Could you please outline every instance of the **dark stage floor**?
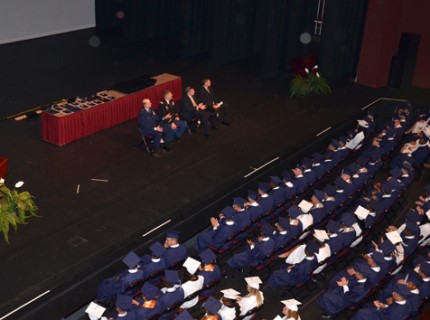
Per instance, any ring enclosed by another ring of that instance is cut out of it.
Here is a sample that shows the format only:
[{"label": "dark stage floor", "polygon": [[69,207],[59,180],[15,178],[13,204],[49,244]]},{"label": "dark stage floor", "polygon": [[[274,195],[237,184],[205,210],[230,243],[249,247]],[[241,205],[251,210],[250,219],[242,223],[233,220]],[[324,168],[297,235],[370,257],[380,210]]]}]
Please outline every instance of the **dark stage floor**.
[{"label": "dark stage floor", "polygon": [[[130,121],[62,147],[57,147],[41,141],[41,121],[37,118],[18,122],[10,120],[0,122],[0,155],[10,158],[9,172],[6,178],[10,185],[18,180],[25,180],[25,189],[36,195],[41,217],[32,219],[29,224],[10,234],[10,245],[0,243],[2,286],[0,293],[0,317],[50,289],[39,301],[48,305],[53,297],[80,284],[80,293],[52,308],[48,319],[58,319],[82,305],[94,296],[96,282],[118,268],[117,260],[132,247],[143,246],[160,233],[155,232],[142,239],[142,234],[169,220],[161,230],[174,226],[182,230],[184,237],[190,237],[207,225],[209,215],[229,201],[228,193],[248,181],[242,176],[279,155],[284,158],[316,140],[315,135],[330,126],[334,127],[359,112],[362,107],[382,96],[409,99],[422,105],[430,101],[429,90],[395,91],[391,89],[378,90],[352,84],[335,87],[331,96],[297,101],[288,98],[286,77],[265,81],[258,80],[253,61],[243,61],[222,66],[212,66],[203,60],[181,59],[163,50],[148,50],[144,45],[104,45],[94,48],[87,44],[92,30],[1,46],[0,58],[5,66],[0,83],[3,93],[0,98],[0,118],[66,96],[86,95],[110,87],[113,83],[145,74],[154,75],[167,72],[182,76],[185,84],[197,85],[202,76],[210,76],[217,91],[231,106],[232,118],[230,127],[223,127],[207,140],[200,135],[185,136],[170,154],[157,159],[136,148],[139,142],[135,121]],[[25,319],[31,305],[9,317]],[[91,181],[92,178],[107,179],[108,183]],[[79,183],[80,193],[75,193]]]}]

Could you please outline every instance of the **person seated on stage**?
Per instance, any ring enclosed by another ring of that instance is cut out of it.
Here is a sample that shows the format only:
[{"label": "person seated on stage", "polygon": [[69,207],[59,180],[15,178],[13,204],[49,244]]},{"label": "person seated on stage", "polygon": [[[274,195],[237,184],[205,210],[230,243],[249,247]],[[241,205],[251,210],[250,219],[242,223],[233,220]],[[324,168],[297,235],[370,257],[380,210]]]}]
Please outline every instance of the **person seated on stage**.
[{"label": "person seated on stage", "polygon": [[169,90],[165,90],[163,94],[164,99],[159,103],[158,109],[158,113],[162,123],[170,125],[174,133],[174,138],[180,141],[180,138],[184,133],[187,128],[187,123],[181,120],[178,108],[173,100],[173,93]]},{"label": "person seated on stage", "polygon": [[209,247],[220,248],[233,236],[237,234],[240,230],[238,226],[233,218],[234,213],[234,209],[227,205],[221,212],[219,219],[212,217],[210,220],[212,226],[206,231],[201,232],[195,239],[194,247],[197,252],[201,252]]},{"label": "person seated on stage", "polygon": [[184,300],[184,292],[181,287],[181,281],[179,276],[179,272],[176,270],[165,270],[165,277],[164,281],[165,287],[160,290],[164,294],[159,298],[165,308],[165,309],[162,315],[159,319],[162,320],[166,320],[171,318],[176,309],[171,311],[170,310],[171,308]]},{"label": "person seated on stage", "polygon": [[306,245],[304,252],[306,257],[300,262],[294,265],[290,265],[286,263],[281,265],[280,269],[272,273],[268,281],[268,285],[273,289],[276,290],[279,288],[287,286],[294,286],[298,284],[306,282],[310,276],[310,272],[315,269],[318,264],[317,260],[315,256],[319,249],[317,244],[313,241],[309,241]]},{"label": "person seated on stage", "polygon": [[149,319],[156,316],[160,315],[165,311],[165,307],[159,296],[162,296],[162,294],[158,288],[146,281],[141,288],[141,296],[137,297],[133,300],[133,304],[137,306],[135,310],[136,315],[138,319]]},{"label": "person seated on stage", "polygon": [[179,232],[175,230],[170,230],[166,232],[166,237],[164,247],[166,250],[163,255],[167,267],[174,266],[185,261],[188,256],[187,250],[185,246],[179,243]]},{"label": "person seated on stage", "polygon": [[350,277],[343,277],[337,281],[337,287],[328,290],[322,295],[317,300],[318,305],[324,309],[326,313],[321,317],[325,318],[329,318],[343,310],[361,301],[371,289],[371,285],[367,280],[365,274],[359,269],[356,270],[351,268],[348,270]]},{"label": "person seated on stage", "polygon": [[181,287],[184,293],[184,297],[185,301],[181,304],[180,309],[188,309],[193,307],[197,304],[199,300],[199,296],[197,295],[192,299],[188,298],[202,289],[204,284],[204,277],[201,275],[195,275],[200,266],[201,262],[195,259],[188,257],[186,261],[184,262],[183,266],[185,269],[185,273],[182,279],[182,283]]},{"label": "person seated on stage", "polygon": [[[243,316],[253,309],[260,308],[264,303],[264,297],[263,293],[259,289],[262,282],[258,276],[253,277],[248,277],[244,279],[247,283],[247,288],[248,294],[244,297],[237,297],[238,302],[240,309],[240,316]],[[243,318],[243,320],[249,320],[253,318],[255,314],[251,314]]]},{"label": "person seated on stage", "polygon": [[352,318],[354,320],[390,320],[394,319],[399,320],[403,320],[408,319],[412,312],[411,303],[405,299],[404,293],[393,291],[392,293],[392,297],[388,298],[386,301],[382,302],[378,300],[373,301],[373,305],[369,307],[360,309]]},{"label": "person seated on stage", "polygon": [[216,122],[218,117],[222,124],[228,126],[229,124],[229,108],[227,104],[222,101],[218,100],[213,93],[212,84],[210,79],[207,78],[202,80],[202,86],[200,90],[199,95],[201,101],[205,105],[207,109],[205,109],[211,113],[211,119],[210,117],[211,124],[214,129],[218,129]]},{"label": "person seated on stage", "polygon": [[279,315],[274,318],[273,320],[301,320],[301,319],[298,313],[298,306],[302,304],[301,303],[295,299],[287,299],[289,300],[285,300],[281,301],[284,306],[282,311],[283,317],[279,316]]},{"label": "person seated on stage", "polygon": [[141,263],[142,269],[144,273],[144,279],[151,282],[153,285],[159,281],[160,277],[159,273],[167,268],[163,255],[166,249],[164,247],[160,242],[156,242],[150,246],[151,255],[144,255],[141,259]]},{"label": "person seated on stage", "polygon": [[132,250],[122,261],[129,269],[126,271],[122,272],[115,276],[104,280],[100,283],[97,289],[97,301],[101,302],[112,301],[119,294],[124,294],[131,285],[136,281],[143,279],[143,272],[140,268],[140,258]]},{"label": "person seated on stage", "polygon": [[227,265],[233,270],[236,270],[256,266],[260,263],[273,252],[274,242],[271,236],[273,233],[273,229],[268,225],[263,225],[262,229],[259,232],[258,237],[256,242],[250,239],[247,240],[247,245],[244,251],[233,256],[227,261]]},{"label": "person seated on stage", "polygon": [[237,299],[241,293],[231,288],[229,289],[221,290],[221,293],[223,293],[223,296],[220,301],[222,304],[222,306],[218,313],[221,316],[222,320],[233,320],[240,316],[240,308],[237,302]]},{"label": "person seated on stage", "polygon": [[199,120],[203,130],[203,134],[207,137],[210,137],[209,130],[209,120],[211,113],[206,110],[206,106],[201,102],[198,101],[196,95],[195,97],[195,92],[194,88],[190,87],[185,87],[185,94],[182,99],[182,105],[181,109],[180,114],[185,121],[189,122],[194,119],[198,119]]},{"label": "person seated on stage", "polygon": [[174,133],[171,126],[167,124],[163,124],[160,117],[156,114],[152,107],[151,101],[148,99],[143,99],[143,106],[139,112],[138,117],[138,122],[140,130],[143,135],[150,135],[152,138],[152,150],[155,156],[158,156],[160,151],[160,144],[162,139],[164,142],[164,148],[168,151],[170,151],[170,143],[174,138]]},{"label": "person seated on stage", "polygon": [[206,311],[204,316],[200,319],[203,320],[223,320],[219,314],[219,312],[222,306],[222,303],[213,297],[211,295],[206,301],[203,305],[203,307]]},{"label": "person seated on stage", "polygon": [[111,316],[110,315],[109,320],[135,320],[136,318],[135,307],[133,304],[133,298],[130,296],[122,295],[118,295],[116,299],[115,306],[116,315],[115,316]]},{"label": "person seated on stage", "polygon": [[251,221],[254,222],[260,219],[262,216],[264,212],[262,207],[257,201],[257,200],[259,196],[258,192],[257,192],[253,190],[248,190],[248,198],[247,196],[248,201],[244,205],[245,207],[248,211],[250,213]]},{"label": "person seated on stage", "polygon": [[220,268],[216,262],[216,256],[211,249],[207,249],[198,255],[202,261],[202,265],[200,266],[197,274],[203,276],[204,280],[204,288],[208,288],[202,291],[200,295],[202,297],[210,295],[216,288],[215,286],[209,287],[219,281],[223,278],[222,273]]}]

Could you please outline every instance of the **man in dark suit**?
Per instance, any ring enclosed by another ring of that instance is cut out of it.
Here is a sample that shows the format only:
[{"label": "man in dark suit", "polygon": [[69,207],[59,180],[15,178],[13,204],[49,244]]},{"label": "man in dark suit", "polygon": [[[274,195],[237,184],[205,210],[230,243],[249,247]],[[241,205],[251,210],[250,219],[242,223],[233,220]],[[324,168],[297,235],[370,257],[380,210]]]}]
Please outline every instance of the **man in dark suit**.
[{"label": "man in dark suit", "polygon": [[228,106],[224,103],[216,98],[211,87],[211,80],[207,78],[202,81],[203,85],[200,90],[199,95],[200,99],[206,106],[207,110],[211,113],[213,121],[211,123],[215,130],[217,128],[216,123],[216,119],[219,118],[222,124],[229,126],[229,113]]},{"label": "man in dark suit", "polygon": [[173,132],[170,125],[165,125],[160,123],[160,117],[156,115],[156,114],[152,107],[151,101],[148,99],[143,99],[143,106],[139,112],[138,117],[138,122],[139,128],[143,135],[148,135],[152,136],[153,140],[153,151],[155,156],[159,155],[161,139],[163,138],[164,142],[164,145],[167,150],[170,150],[169,144],[173,139]]},{"label": "man in dark suit", "polygon": [[174,137],[179,140],[187,128],[187,124],[182,120],[180,118],[178,110],[173,99],[173,93],[169,90],[165,90],[163,95],[164,99],[159,103],[158,109],[158,113],[161,119],[162,123],[170,125],[174,133]]},{"label": "man in dark suit", "polygon": [[185,87],[185,94],[182,99],[182,105],[180,113],[184,120],[189,121],[196,118],[199,120],[202,126],[204,135],[209,138],[209,119],[211,115],[207,110],[206,112],[206,106],[195,98],[195,92],[194,88],[190,87]]}]

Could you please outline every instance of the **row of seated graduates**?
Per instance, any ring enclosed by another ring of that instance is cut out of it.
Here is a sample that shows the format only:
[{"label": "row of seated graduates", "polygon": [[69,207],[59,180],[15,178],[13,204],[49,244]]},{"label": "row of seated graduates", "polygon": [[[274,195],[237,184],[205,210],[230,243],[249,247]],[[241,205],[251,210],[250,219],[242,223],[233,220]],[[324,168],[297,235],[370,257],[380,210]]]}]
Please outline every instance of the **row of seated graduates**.
[{"label": "row of seated graduates", "polygon": [[[420,308],[430,296],[430,250],[428,233],[423,233],[421,228],[430,226],[430,184],[424,188],[426,193],[419,201],[420,210],[409,208],[403,223],[397,228],[391,225],[385,227],[390,221],[383,221],[382,235],[365,248],[363,254],[343,270],[335,274],[329,282],[327,290],[320,296],[317,302],[325,311],[324,318],[335,318],[344,313],[347,308],[350,315],[357,313],[352,317],[357,320],[386,319],[408,319],[417,315]],[[374,298],[376,302],[372,301],[363,307],[363,305]],[[389,237],[390,233],[397,237]],[[419,253],[425,253],[423,258]]]},{"label": "row of seated graduates", "polygon": [[[243,205],[245,200],[239,197],[234,199],[233,207],[236,212],[227,207],[223,210],[221,219],[229,221],[224,215],[231,217],[233,211],[236,225],[227,227],[227,223],[221,224],[219,228],[211,228],[196,237],[195,248],[198,251],[209,247],[220,254],[228,251],[243,238],[254,231],[259,222],[268,220],[273,217],[280,219],[275,226],[278,231],[274,238],[274,252],[292,245],[311,228],[326,222],[335,209],[345,204],[350,198],[354,192],[355,188],[344,190],[340,193],[345,186],[344,179],[349,179],[345,172],[339,179],[335,179],[338,185],[336,188],[330,185],[326,187],[324,191],[317,191],[311,198],[315,209],[322,205],[322,200],[325,204],[323,210],[312,210],[311,215],[315,214],[311,219],[311,223],[303,225],[301,221],[293,228],[290,224],[291,217],[282,217],[283,213],[293,214],[295,218],[303,213],[296,205],[290,206],[295,202],[299,202],[305,192],[294,193],[294,197],[279,201],[280,205],[274,200],[281,198],[275,194],[291,194],[290,189],[296,186],[298,179],[307,179],[304,173],[303,178],[291,179],[285,175],[283,181],[285,187],[279,184],[280,179],[276,177],[271,177],[271,187],[264,183],[259,184],[258,192],[261,198],[256,198],[257,193],[250,191],[248,195],[248,206],[246,212]],[[381,154],[374,152],[372,156],[373,160],[362,156],[360,161],[351,165],[349,170],[355,170],[352,175],[363,169],[369,161],[366,177],[370,177],[382,164],[380,158]],[[250,222],[248,217],[244,227],[240,218],[245,216],[241,211],[250,213],[252,226],[247,228]],[[259,207],[264,207],[264,203],[269,203],[268,208],[264,210],[262,215],[254,215],[255,209]],[[312,168],[321,168],[328,162],[332,167],[332,161],[320,163],[314,159]],[[266,228],[262,228],[262,233],[267,237],[271,232],[265,223]],[[230,259],[229,265],[234,268],[240,267],[237,262]],[[224,226],[230,229],[228,233],[220,233],[219,230]],[[310,189],[315,189],[319,181],[309,184]],[[292,171],[298,171],[299,175],[307,169],[296,168]],[[328,155],[333,151],[333,143],[328,147]],[[266,252],[259,257],[268,257],[271,252]],[[253,261],[254,265],[261,263],[257,259]],[[325,177],[320,177],[320,181],[328,181]],[[357,177],[359,181],[364,182],[363,177]],[[254,206],[256,199],[259,206]],[[360,188],[361,182],[356,187]]]},{"label": "row of seated graduates", "polygon": [[[369,117],[368,121],[369,119],[370,121],[369,120],[370,124],[372,121],[371,120],[372,120],[374,119],[370,119],[371,117],[371,115],[369,115]],[[259,191],[261,191],[260,189]],[[370,125],[370,127],[371,127],[371,126]]]}]

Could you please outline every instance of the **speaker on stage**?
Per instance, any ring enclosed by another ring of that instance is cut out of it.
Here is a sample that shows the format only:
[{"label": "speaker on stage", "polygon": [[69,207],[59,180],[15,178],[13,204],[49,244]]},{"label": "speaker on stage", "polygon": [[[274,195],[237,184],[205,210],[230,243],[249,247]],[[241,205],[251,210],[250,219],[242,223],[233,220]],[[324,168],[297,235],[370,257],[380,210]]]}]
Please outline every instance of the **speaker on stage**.
[{"label": "speaker on stage", "polygon": [[388,85],[395,88],[408,87],[412,85],[413,76],[416,64],[416,61],[418,53],[421,35],[413,33],[402,33],[401,36],[398,49],[397,54],[392,57],[388,82]]}]

